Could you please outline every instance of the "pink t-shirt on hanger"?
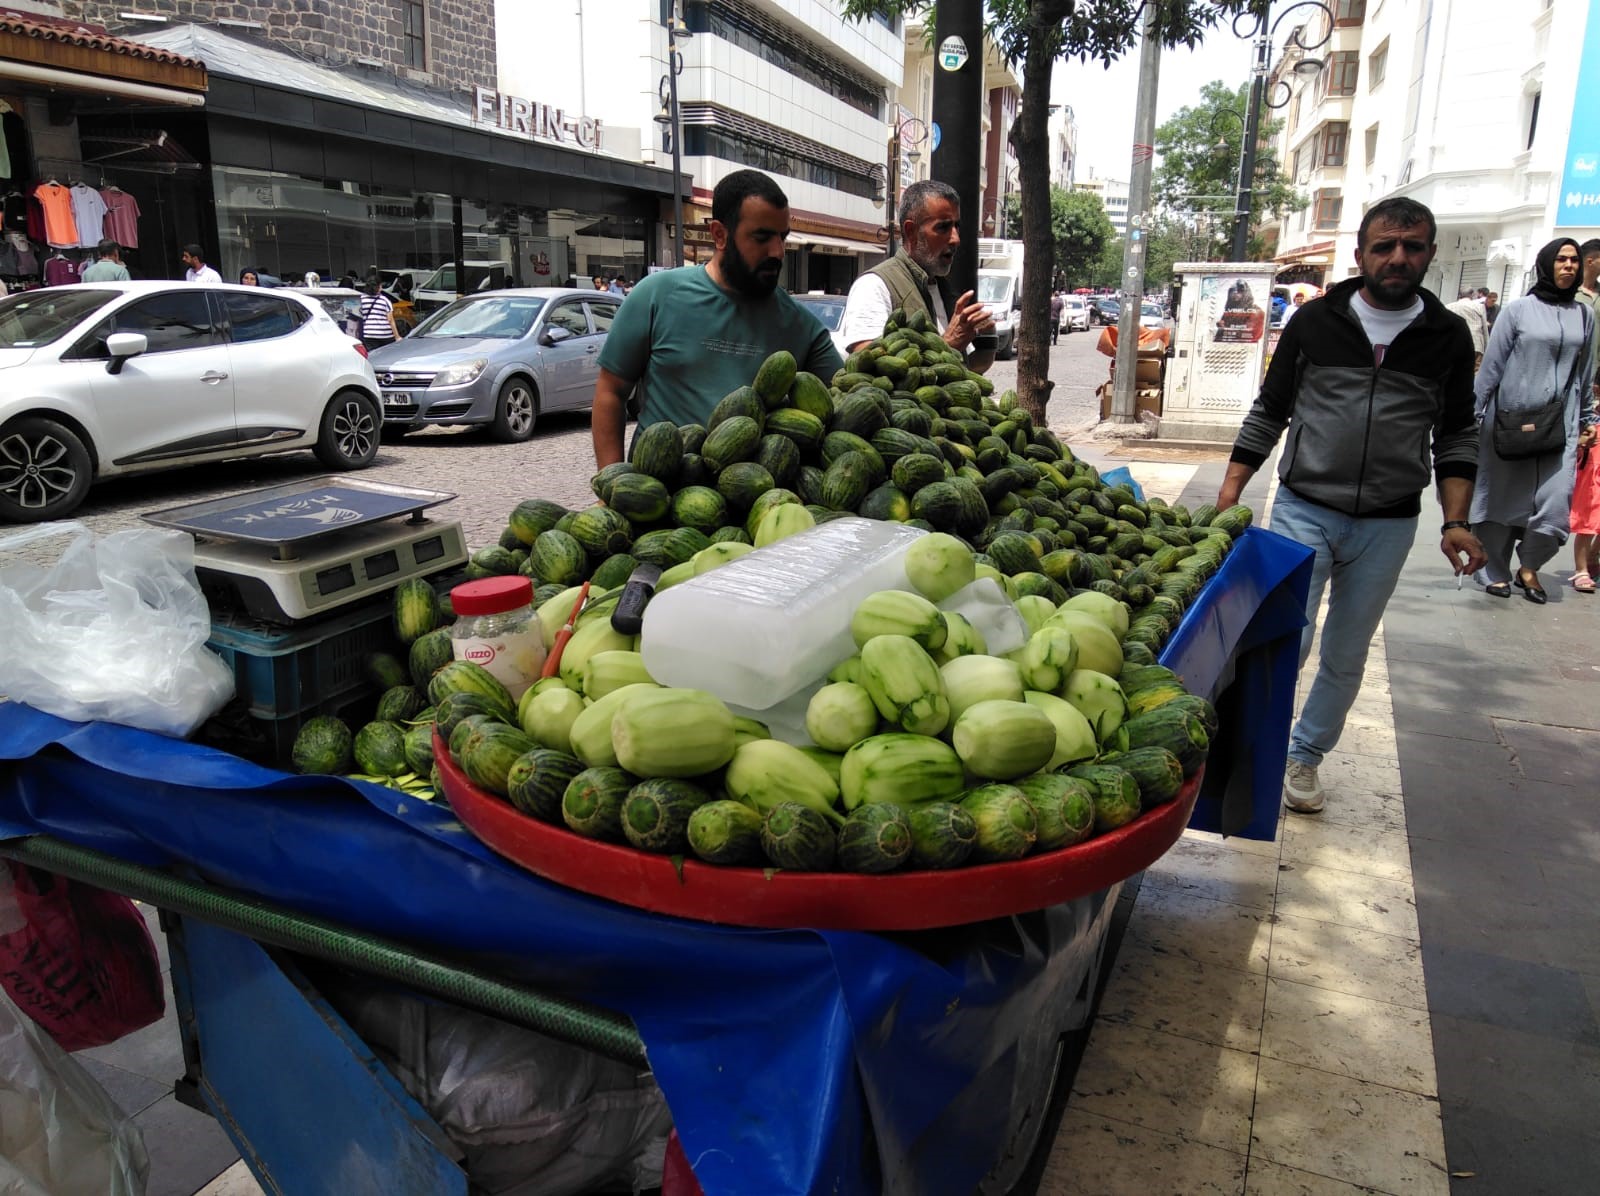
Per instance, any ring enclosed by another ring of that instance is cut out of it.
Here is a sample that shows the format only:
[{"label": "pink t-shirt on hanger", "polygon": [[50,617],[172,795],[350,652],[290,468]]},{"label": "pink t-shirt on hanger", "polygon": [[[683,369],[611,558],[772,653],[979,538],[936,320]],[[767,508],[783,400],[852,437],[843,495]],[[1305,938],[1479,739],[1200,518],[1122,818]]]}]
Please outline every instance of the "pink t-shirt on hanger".
[{"label": "pink t-shirt on hanger", "polygon": [[139,206],[134,196],[114,186],[100,190],[99,196],[106,208],[102,226],[104,236],[116,241],[121,246],[127,248],[137,248],[139,244],[138,232]]}]

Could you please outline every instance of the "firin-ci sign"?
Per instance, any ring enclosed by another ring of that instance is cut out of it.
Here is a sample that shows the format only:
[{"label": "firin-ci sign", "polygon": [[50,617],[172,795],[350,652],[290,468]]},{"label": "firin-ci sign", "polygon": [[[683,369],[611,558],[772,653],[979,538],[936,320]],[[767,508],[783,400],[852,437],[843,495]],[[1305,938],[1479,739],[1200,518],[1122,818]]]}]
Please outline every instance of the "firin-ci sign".
[{"label": "firin-ci sign", "polygon": [[560,108],[500,92],[480,85],[474,88],[474,116],[477,121],[494,125],[509,132],[565,144],[575,144],[586,149],[597,149],[601,138],[602,121],[579,114],[569,114]]}]

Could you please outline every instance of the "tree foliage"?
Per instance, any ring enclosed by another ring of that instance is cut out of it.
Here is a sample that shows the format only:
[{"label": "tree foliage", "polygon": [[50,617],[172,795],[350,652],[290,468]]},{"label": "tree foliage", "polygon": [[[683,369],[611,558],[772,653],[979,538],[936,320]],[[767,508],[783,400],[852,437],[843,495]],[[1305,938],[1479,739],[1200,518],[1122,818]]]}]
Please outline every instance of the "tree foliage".
[{"label": "tree foliage", "polygon": [[[1050,191],[1050,228],[1055,257],[1052,287],[1092,285],[1089,281],[1106,245],[1116,240],[1116,233],[1099,199],[1094,194],[1051,186]],[[1006,212],[1007,228],[1021,228],[1021,197],[1016,191],[1006,195]]]},{"label": "tree foliage", "polygon": [[[1019,66],[1025,100],[1010,139],[1018,160],[1021,228],[1025,247],[1018,371],[1018,395],[1036,419],[1043,421],[1052,384],[1048,378],[1050,288],[1056,276],[1054,225],[1049,183],[1050,153],[1048,123],[1053,67],[1057,59],[1095,60],[1108,65],[1130,50],[1140,34],[1147,10],[1154,12],[1159,39],[1166,47],[1197,45],[1212,26],[1241,12],[1262,10],[1265,0],[985,0],[986,30],[1010,62]],[[881,13],[910,16],[931,13],[934,0],[843,0],[843,14],[860,21]]]},{"label": "tree foliage", "polygon": [[[1249,88],[1247,83],[1235,89],[1220,80],[1203,85],[1198,104],[1181,108],[1156,129],[1156,148],[1160,163],[1152,179],[1152,196],[1157,209],[1187,227],[1196,260],[1221,260],[1229,255]],[[1282,171],[1272,142],[1282,122],[1262,121],[1253,172],[1250,235],[1259,248],[1258,230],[1264,216],[1301,210],[1307,202]]]}]

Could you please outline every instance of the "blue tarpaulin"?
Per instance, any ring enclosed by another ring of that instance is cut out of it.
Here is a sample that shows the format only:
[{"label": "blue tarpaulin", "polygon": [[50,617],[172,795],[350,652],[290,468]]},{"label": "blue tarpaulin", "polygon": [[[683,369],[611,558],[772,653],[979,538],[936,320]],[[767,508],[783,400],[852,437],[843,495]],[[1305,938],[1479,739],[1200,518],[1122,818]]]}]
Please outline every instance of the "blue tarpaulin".
[{"label": "blue tarpaulin", "polygon": [[[1073,1027],[1075,999],[1111,907],[1103,895],[1027,917],[921,934],[745,930],[663,918],[595,899],[541,880],[489,853],[442,807],[339,778],[288,776],[210,749],[119,726],[67,722],[16,704],[0,704],[0,758],[14,762],[0,774],[0,837],[45,833],[144,865],[185,864],[213,883],[361,929],[423,946],[556,993],[626,1012],[635,1021],[695,1171],[709,1196],[725,1193],[901,1192],[922,1195],[970,1192],[1006,1149],[1012,1111],[1060,1032]],[[1271,686],[1239,704],[1252,723],[1286,733],[1310,552],[1268,532],[1246,533],[1162,654],[1196,692],[1213,693],[1230,677]],[[1247,798],[1251,834],[1273,834],[1280,778],[1269,770]]]}]

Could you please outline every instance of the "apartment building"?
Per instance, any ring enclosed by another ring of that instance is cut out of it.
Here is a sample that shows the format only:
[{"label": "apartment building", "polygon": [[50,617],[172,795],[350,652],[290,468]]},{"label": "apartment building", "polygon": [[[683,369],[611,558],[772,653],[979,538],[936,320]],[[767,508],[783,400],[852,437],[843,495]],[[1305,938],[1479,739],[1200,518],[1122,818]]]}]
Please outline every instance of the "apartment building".
[{"label": "apartment building", "polygon": [[1099,199],[1118,237],[1124,237],[1127,231],[1129,196],[1129,183],[1124,180],[1097,178],[1092,176],[1088,179],[1078,180],[1071,189],[1092,194]]},{"label": "apartment building", "polygon": [[1279,156],[1310,203],[1303,211],[1268,223],[1277,236],[1276,260],[1285,267],[1278,279],[1328,283],[1353,275],[1357,229],[1367,207],[1386,195],[1407,195],[1429,206],[1439,222],[1439,250],[1425,285],[1448,300],[1462,289],[1486,286],[1509,298],[1526,290],[1538,248],[1559,231],[1583,240],[1600,232],[1600,123],[1588,116],[1600,101],[1600,21],[1590,20],[1590,0],[1459,0],[1446,6],[1419,0],[1334,0],[1332,29],[1317,11],[1298,39],[1311,50],[1289,49],[1275,65],[1268,100],[1284,100]]},{"label": "apartment building", "polygon": [[1050,116],[1049,127],[1051,150],[1051,167],[1050,176],[1052,186],[1066,190],[1073,189],[1076,179],[1078,129],[1075,111],[1069,104],[1055,107]]}]

